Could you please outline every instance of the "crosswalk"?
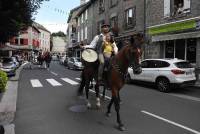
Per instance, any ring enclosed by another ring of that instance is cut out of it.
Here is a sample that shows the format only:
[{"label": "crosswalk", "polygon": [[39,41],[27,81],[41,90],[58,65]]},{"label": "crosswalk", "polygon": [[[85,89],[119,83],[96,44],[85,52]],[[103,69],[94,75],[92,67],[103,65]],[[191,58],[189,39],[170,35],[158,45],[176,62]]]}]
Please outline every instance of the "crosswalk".
[{"label": "crosswalk", "polygon": [[[63,85],[60,81],[66,82],[67,83],[71,85],[78,85],[80,81],[80,78],[74,78],[78,81],[75,81],[69,78],[59,78],[59,80],[56,80],[52,78],[48,78],[50,79],[45,79],[45,82],[46,80],[48,84],[54,87],[63,86]],[[42,84],[41,80],[37,79],[31,79],[30,82],[32,87],[35,88],[39,88],[44,87],[44,84]]]}]

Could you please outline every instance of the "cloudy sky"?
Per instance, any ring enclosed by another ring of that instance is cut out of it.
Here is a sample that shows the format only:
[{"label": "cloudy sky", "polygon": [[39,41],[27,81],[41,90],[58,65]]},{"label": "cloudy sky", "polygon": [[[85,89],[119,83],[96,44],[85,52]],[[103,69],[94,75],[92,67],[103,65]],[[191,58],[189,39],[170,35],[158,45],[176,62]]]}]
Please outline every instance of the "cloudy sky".
[{"label": "cloudy sky", "polygon": [[47,28],[49,31],[54,32],[62,31],[65,33],[66,33],[67,25],[67,20],[70,10],[74,8],[75,7],[80,5],[80,0],[51,0],[47,2],[44,2],[41,6],[41,7],[38,11],[38,12],[35,16],[35,21]]}]

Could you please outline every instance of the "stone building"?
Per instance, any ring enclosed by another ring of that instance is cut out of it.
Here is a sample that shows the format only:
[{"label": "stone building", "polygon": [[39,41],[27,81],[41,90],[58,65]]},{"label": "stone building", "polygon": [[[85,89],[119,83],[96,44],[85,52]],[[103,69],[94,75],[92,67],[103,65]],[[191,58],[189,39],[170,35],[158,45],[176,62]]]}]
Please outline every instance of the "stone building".
[{"label": "stone building", "polygon": [[[132,34],[137,31],[138,32],[145,32],[145,26],[144,28],[145,18],[144,10],[145,6],[144,0],[90,0],[90,1],[86,3],[79,6],[79,9],[74,17],[75,19],[76,17],[76,30],[77,30],[75,35],[76,39],[76,44],[88,44],[93,40],[94,36],[100,33],[100,30],[101,24],[105,22],[110,24],[111,26],[111,31],[115,37],[115,39],[119,48],[121,48],[123,44],[122,43],[124,40],[129,38],[131,34]],[[76,56],[80,56],[80,51],[77,47],[77,49],[72,50],[76,52]]]},{"label": "stone building", "polygon": [[147,58],[174,58],[183,59],[187,60],[192,63],[198,67],[200,67],[200,30],[199,32],[200,26],[200,1],[194,0],[146,0],[146,21],[147,31],[149,39],[149,42],[145,53]]}]

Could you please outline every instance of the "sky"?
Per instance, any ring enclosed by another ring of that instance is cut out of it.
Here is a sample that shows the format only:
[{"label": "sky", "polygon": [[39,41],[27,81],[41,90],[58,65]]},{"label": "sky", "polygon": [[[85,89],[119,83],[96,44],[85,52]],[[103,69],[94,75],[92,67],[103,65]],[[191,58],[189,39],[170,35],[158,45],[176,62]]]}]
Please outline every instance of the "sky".
[{"label": "sky", "polygon": [[34,17],[36,22],[42,25],[50,31],[51,33],[61,31],[65,33],[66,33],[67,25],[67,21],[70,10],[80,5],[80,0],[48,0],[50,1],[45,1],[41,6],[41,8],[36,12],[38,12]]}]

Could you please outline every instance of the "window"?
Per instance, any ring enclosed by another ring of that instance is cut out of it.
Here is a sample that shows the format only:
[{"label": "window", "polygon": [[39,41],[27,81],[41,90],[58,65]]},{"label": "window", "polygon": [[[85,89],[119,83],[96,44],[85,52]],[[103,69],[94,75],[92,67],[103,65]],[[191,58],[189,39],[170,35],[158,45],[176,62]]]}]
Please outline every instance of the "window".
[{"label": "window", "polygon": [[99,0],[99,13],[103,13],[105,10],[104,4],[104,0]]},{"label": "window", "polygon": [[87,39],[87,33],[88,35],[87,30],[87,25],[85,28],[85,39]]},{"label": "window", "polygon": [[118,1],[119,0],[110,0],[110,7],[113,7],[117,5]]},{"label": "window", "polygon": [[170,17],[170,15],[173,17],[179,17],[186,13],[190,12],[191,0],[172,0],[174,1],[170,0],[172,1],[168,0],[164,0],[164,17]]},{"label": "window", "polygon": [[195,63],[196,61],[196,46],[197,42],[196,44],[196,39],[187,39],[187,49],[186,47],[187,51],[187,54],[186,52],[187,58],[186,59],[191,63]]},{"label": "window", "polygon": [[133,27],[135,24],[135,8],[131,8],[125,11],[126,24],[126,27]]},{"label": "window", "polygon": [[89,19],[88,18],[88,10],[86,10],[85,13],[85,20]]},{"label": "window", "polygon": [[174,41],[172,40],[168,41],[166,41],[166,45],[165,43],[166,46],[165,49],[165,58],[174,58]]},{"label": "window", "polygon": [[81,30],[81,41],[83,41],[83,27]]},{"label": "window", "polygon": [[113,16],[110,20],[110,24],[112,31],[114,35],[114,36],[118,36],[118,18],[116,15],[114,18]]},{"label": "window", "polygon": [[23,45],[24,43],[24,39],[20,39],[20,45]]}]

